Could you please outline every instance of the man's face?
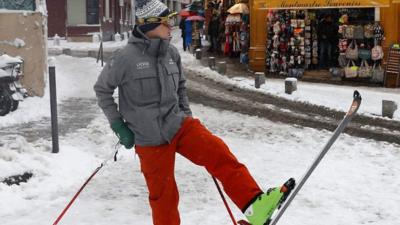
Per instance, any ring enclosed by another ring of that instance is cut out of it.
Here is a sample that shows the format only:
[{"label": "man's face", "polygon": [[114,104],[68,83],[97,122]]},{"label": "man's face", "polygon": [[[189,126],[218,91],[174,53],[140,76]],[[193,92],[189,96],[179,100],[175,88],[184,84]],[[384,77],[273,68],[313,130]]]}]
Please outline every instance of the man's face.
[{"label": "man's face", "polygon": [[170,25],[162,23],[154,29],[146,33],[146,36],[150,38],[158,38],[167,40],[171,38],[171,29]]}]

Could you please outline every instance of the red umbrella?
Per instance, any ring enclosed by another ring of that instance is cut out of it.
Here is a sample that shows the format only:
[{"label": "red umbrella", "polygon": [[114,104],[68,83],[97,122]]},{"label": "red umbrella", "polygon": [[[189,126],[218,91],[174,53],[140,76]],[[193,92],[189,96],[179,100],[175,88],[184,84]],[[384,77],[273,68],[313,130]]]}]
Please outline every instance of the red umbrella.
[{"label": "red umbrella", "polygon": [[206,19],[204,17],[196,15],[192,16],[191,16],[186,19],[186,20],[193,21],[203,21]]},{"label": "red umbrella", "polygon": [[183,17],[188,17],[192,15],[190,11],[187,9],[182,9],[179,13],[180,16]]}]

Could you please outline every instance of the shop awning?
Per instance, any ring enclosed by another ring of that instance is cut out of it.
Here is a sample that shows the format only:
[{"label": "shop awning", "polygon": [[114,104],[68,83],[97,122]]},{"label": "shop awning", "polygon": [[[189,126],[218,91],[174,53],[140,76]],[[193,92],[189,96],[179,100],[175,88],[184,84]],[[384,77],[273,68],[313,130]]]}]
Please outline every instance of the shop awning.
[{"label": "shop awning", "polygon": [[[254,4],[256,8],[263,9],[297,9],[301,8],[306,9],[331,8],[352,8],[357,7],[355,8],[366,7],[389,7],[391,0],[254,0]],[[400,2],[400,0],[392,0],[394,1]]]}]

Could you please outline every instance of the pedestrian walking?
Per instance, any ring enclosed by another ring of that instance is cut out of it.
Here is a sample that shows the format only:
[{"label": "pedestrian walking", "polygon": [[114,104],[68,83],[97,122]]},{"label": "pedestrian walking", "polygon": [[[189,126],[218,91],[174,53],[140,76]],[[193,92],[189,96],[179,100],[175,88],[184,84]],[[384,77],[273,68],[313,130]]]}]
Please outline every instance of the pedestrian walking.
[{"label": "pedestrian walking", "polygon": [[183,45],[183,50],[186,51],[187,45],[186,47],[185,36],[185,32],[186,34],[185,27],[185,22],[186,18],[185,17],[181,17],[181,18],[180,22],[179,27],[181,30],[181,34]]}]

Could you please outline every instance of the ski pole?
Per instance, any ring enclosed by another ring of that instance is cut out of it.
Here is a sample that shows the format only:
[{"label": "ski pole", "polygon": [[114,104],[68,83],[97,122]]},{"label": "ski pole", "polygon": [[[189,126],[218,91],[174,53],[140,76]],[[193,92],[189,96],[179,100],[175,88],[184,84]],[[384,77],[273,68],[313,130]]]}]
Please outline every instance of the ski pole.
[{"label": "ski pole", "polygon": [[334,132],[332,136],[324,147],[321,151],[305,174],[296,187],[283,204],[275,217],[274,217],[269,225],[275,225],[283,214],[291,202],[302,187],[306,181],[310,176],[314,170],[328,151],[339,136],[342,132],[347,126],[350,122],[356,113],[360,106],[362,98],[358,91],[354,91],[353,97],[353,101],[350,108]]},{"label": "ski pole", "polygon": [[236,221],[228,204],[227,203],[227,202],[221,189],[215,177],[212,177],[215,184],[222,199],[227,210],[234,225],[237,225]]},{"label": "ski pole", "polygon": [[101,168],[107,164],[109,160],[114,159],[115,162],[116,160],[116,158],[118,151],[117,149],[116,152],[112,154],[112,156],[108,158],[97,167],[91,175],[85,182],[78,191],[73,197],[68,204],[61,213],[58,217],[53,224],[53,225],[57,225],[67,211],[74,202],[79,195],[85,187],[90,181],[97,173]]}]

